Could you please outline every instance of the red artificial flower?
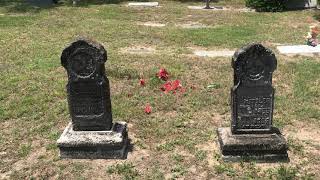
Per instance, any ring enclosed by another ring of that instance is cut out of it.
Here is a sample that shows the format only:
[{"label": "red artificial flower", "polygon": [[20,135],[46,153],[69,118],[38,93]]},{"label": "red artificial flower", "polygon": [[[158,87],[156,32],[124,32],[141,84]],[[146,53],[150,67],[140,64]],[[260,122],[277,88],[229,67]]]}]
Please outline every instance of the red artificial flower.
[{"label": "red artificial flower", "polygon": [[175,90],[176,90],[182,87],[182,84],[181,86],[180,80],[176,80],[172,82],[172,89]]},{"label": "red artificial flower", "polygon": [[180,80],[177,80],[173,81],[169,81],[162,85],[162,87],[160,88],[163,92],[164,90],[164,93],[168,93],[168,92],[172,91],[173,94],[176,94],[177,89],[178,90],[182,93],[183,93],[185,92],[185,88],[183,88],[180,82]]},{"label": "red artificial flower", "polygon": [[139,82],[141,86],[145,86],[145,82],[146,83],[144,79],[140,79]]},{"label": "red artificial flower", "polygon": [[169,81],[164,84],[163,85],[161,88],[161,90],[165,92],[166,93],[170,92],[172,89],[172,85],[171,81]]},{"label": "red artificial flower", "polygon": [[145,111],[146,114],[150,114],[152,112],[152,108],[151,108],[150,104],[147,104],[144,111]]},{"label": "red artificial flower", "polygon": [[169,75],[167,71],[165,70],[167,69],[161,68],[157,74],[157,77],[165,81],[167,81],[169,77]]}]

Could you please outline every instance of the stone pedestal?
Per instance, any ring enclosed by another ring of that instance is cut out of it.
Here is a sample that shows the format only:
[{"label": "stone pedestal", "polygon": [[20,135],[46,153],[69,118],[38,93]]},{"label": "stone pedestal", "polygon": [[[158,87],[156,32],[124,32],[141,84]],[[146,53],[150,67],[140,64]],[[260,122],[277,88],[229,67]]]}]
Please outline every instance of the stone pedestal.
[{"label": "stone pedestal", "polygon": [[83,159],[125,159],[127,152],[128,137],[127,130],[127,124],[124,122],[118,122],[113,125],[112,130],[106,131],[74,131],[72,123],[68,125],[59,139],[58,138],[57,144],[60,150],[60,158]]},{"label": "stone pedestal", "polygon": [[232,134],[230,128],[220,128],[217,130],[218,138],[222,155],[224,161],[230,161],[253,160],[265,162],[282,161],[289,161],[287,151],[288,147],[285,138],[281,135],[279,130],[275,128],[273,133],[267,134]]}]

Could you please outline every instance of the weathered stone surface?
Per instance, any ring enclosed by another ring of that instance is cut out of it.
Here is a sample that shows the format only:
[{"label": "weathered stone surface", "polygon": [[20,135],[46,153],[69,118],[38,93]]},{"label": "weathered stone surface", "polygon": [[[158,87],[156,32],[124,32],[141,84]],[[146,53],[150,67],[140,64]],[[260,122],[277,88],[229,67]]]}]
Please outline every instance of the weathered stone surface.
[{"label": "weathered stone surface", "polygon": [[280,133],[278,129],[274,128],[273,133],[267,134],[232,134],[231,129],[229,128],[219,128],[217,131],[221,150],[224,160],[227,161],[249,160],[266,161],[288,161],[288,156],[287,151],[288,147],[285,139]]},{"label": "weathered stone surface", "polygon": [[67,71],[68,75],[68,82],[67,86],[69,110],[72,120],[74,130],[110,130],[112,125],[112,118],[110,94],[109,80],[107,78],[105,74],[105,68],[104,64],[107,59],[107,53],[103,46],[95,42],[85,39],[79,39],[71,44],[71,45],[64,50],[61,56],[61,62],[63,66]]},{"label": "weathered stone surface", "polygon": [[288,149],[286,141],[278,129],[272,126],[272,122],[274,103],[274,89],[272,86],[272,74],[277,66],[277,61],[273,52],[259,44],[251,44],[238,50],[234,55],[232,59],[232,66],[234,70],[234,85],[231,89],[231,107],[232,111],[231,124],[231,128],[220,128],[217,130],[220,147],[224,161],[254,160],[259,161],[288,161],[287,149]]},{"label": "weathered stone surface", "polygon": [[74,131],[71,123],[67,126],[60,138],[58,139],[57,143],[60,150],[60,158],[85,159],[110,159],[119,158],[123,159],[126,158],[128,141],[127,124],[124,122],[118,122],[113,125],[112,130],[106,131]]},{"label": "weathered stone surface", "polygon": [[234,55],[232,59],[232,66],[234,70],[234,85],[231,90],[232,118],[232,124],[231,128],[233,133],[259,133],[270,132],[272,127],[272,122],[274,102],[274,90],[272,86],[272,72],[276,69],[277,63],[276,57],[272,51],[264,47],[260,44],[252,44],[238,50]]},{"label": "weathered stone surface", "polygon": [[104,64],[107,59],[107,53],[103,46],[95,42],[85,39],[79,39],[73,43],[63,51],[61,58],[61,62],[63,66],[67,71],[68,75],[68,82],[67,86],[69,110],[71,115],[72,121],[66,128],[60,138],[58,139],[57,144],[60,150],[60,158],[85,159],[99,159],[122,158],[126,158],[128,139],[127,126],[125,122],[112,123],[112,115],[109,82],[105,74],[105,68]]}]

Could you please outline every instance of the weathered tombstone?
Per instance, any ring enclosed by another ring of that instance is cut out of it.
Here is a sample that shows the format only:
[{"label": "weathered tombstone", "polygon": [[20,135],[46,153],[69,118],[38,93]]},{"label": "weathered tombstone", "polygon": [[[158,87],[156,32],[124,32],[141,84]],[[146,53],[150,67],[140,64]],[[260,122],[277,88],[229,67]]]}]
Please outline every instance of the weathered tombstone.
[{"label": "weathered tombstone", "polygon": [[105,69],[104,64],[107,59],[107,53],[103,46],[95,42],[84,39],[79,39],[64,50],[61,56],[61,65],[67,70],[68,78],[67,88],[69,109],[72,121],[66,128],[61,136],[57,141],[61,158],[87,158],[91,159],[100,158],[125,158],[127,143],[127,126],[125,122],[112,123],[112,117],[109,82],[105,74]]},{"label": "weathered tombstone", "polygon": [[260,44],[252,44],[238,50],[234,55],[232,59],[232,66],[234,70],[234,85],[231,90],[231,105],[232,113],[231,128],[218,128],[218,135],[220,146],[224,160],[229,161],[239,160],[248,158],[250,159],[266,161],[288,160],[287,149],[287,145],[286,141],[278,129],[272,126],[272,122],[274,103],[274,89],[272,86],[272,74],[276,68],[277,62],[275,55],[271,50],[267,49]]}]

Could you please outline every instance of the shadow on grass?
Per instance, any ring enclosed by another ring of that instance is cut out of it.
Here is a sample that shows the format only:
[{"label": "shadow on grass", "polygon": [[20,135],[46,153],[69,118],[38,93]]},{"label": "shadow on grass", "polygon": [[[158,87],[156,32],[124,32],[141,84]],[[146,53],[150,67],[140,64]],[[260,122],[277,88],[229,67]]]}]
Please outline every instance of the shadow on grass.
[{"label": "shadow on grass", "polygon": [[[37,13],[43,10],[54,8],[60,6],[74,6],[73,4],[73,0],[0,0],[0,7],[3,7],[7,12],[12,13],[27,13],[25,12]],[[110,4],[117,4],[125,0],[74,0],[77,1],[76,7],[77,6],[82,7],[86,7],[91,5]],[[148,1],[146,0],[136,0],[139,1]]]},{"label": "shadow on grass", "polygon": [[1,0],[0,3],[0,7],[3,7],[7,12],[12,13],[24,13],[28,12],[37,13],[44,9],[47,9],[55,7],[57,5],[51,0]]}]

